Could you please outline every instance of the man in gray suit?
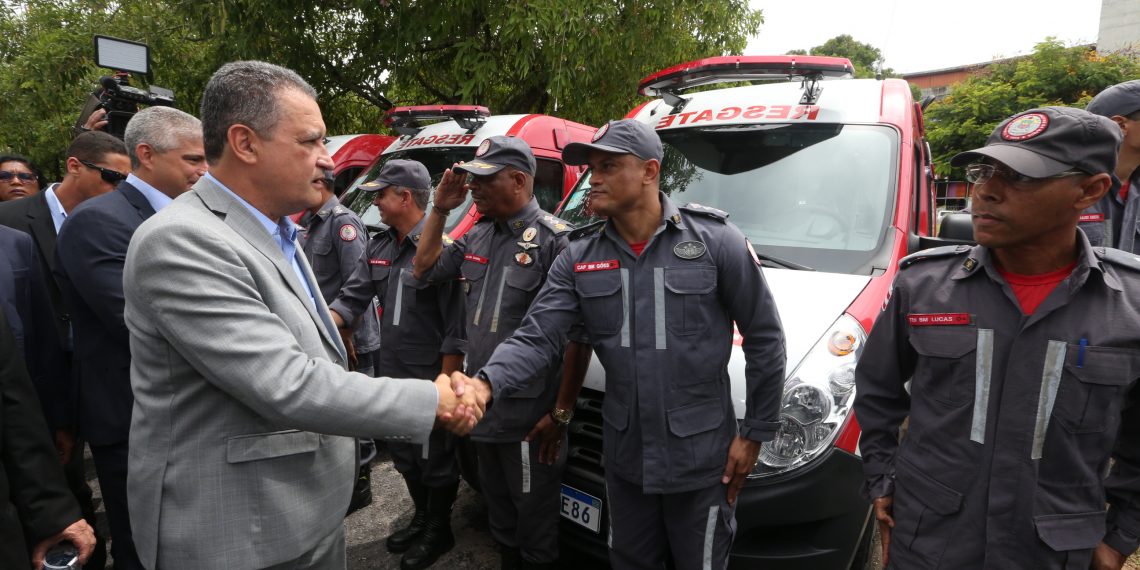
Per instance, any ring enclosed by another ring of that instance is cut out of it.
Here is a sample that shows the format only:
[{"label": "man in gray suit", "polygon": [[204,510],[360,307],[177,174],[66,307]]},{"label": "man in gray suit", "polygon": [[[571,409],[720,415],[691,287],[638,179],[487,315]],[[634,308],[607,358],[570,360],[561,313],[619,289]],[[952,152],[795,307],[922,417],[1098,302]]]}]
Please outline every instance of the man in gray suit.
[{"label": "man in gray suit", "polygon": [[287,214],[313,206],[319,197],[310,182],[333,164],[323,143],[325,128],[313,89],[293,71],[261,62],[234,62],[219,68],[204,89],[200,113],[209,172],[188,192],[141,225],[132,238],[124,270],[125,316],[132,351],[131,382],[135,398],[129,445],[128,505],[136,547],[143,565],[150,569],[285,568],[343,569],[346,561],[342,520],[350,499],[355,471],[355,443],[351,435],[423,444],[437,420],[459,433],[468,432],[482,412],[470,390],[461,402],[444,375],[432,383],[408,379],[374,378],[345,370],[346,353]]}]

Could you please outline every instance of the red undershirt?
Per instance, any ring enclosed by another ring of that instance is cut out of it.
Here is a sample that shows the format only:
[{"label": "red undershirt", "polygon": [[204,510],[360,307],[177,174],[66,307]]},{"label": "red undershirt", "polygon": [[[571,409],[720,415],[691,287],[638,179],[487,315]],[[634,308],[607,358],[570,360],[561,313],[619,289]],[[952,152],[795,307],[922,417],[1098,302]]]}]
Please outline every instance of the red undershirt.
[{"label": "red undershirt", "polygon": [[636,256],[640,256],[647,244],[649,240],[645,240],[645,241],[637,243],[629,243],[630,248],[632,249]]},{"label": "red undershirt", "polygon": [[1131,185],[1128,181],[1125,181],[1118,192],[1119,197],[1122,202],[1127,202],[1127,199]]},{"label": "red undershirt", "polygon": [[1037,275],[1023,275],[1007,272],[999,267],[998,271],[1010,286],[1021,306],[1022,311],[1026,316],[1031,315],[1054,289],[1071,274],[1076,265],[1076,261],[1066,267],[1056,271]]}]

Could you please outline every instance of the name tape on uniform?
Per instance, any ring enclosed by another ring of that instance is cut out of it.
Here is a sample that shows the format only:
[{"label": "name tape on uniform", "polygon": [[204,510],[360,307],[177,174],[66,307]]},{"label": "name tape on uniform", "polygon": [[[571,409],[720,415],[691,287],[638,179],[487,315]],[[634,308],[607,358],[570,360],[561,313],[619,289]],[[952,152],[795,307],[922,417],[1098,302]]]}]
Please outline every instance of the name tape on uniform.
[{"label": "name tape on uniform", "polygon": [[609,270],[617,269],[620,267],[619,260],[616,259],[612,260],[588,262],[577,263],[574,268],[575,273]]},{"label": "name tape on uniform", "polygon": [[972,316],[968,313],[935,313],[933,314],[907,314],[907,320],[911,326],[930,326],[945,325],[955,326],[970,325]]},{"label": "name tape on uniform", "polygon": [[369,264],[373,265],[386,266],[391,266],[391,260],[385,259],[369,259]]},{"label": "name tape on uniform", "polygon": [[1105,221],[1105,214],[1101,213],[1089,213],[1087,214],[1081,214],[1079,217],[1079,223],[1096,222],[1101,222]]},{"label": "name tape on uniform", "polygon": [[463,258],[467,261],[470,261],[481,264],[488,264],[489,260],[486,258],[470,253],[466,253]]}]

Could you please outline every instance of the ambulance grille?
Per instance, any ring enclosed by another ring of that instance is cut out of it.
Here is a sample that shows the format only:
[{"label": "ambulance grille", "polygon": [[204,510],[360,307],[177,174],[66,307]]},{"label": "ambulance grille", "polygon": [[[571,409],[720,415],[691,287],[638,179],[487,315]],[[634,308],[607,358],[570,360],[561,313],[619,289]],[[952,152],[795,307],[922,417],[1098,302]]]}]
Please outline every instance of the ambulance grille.
[{"label": "ambulance grille", "polygon": [[567,463],[567,470],[577,476],[601,484],[604,479],[604,464],[602,447],[603,433],[602,405],[605,393],[583,387],[577,400],[574,417],[568,429],[568,439],[569,445]]}]

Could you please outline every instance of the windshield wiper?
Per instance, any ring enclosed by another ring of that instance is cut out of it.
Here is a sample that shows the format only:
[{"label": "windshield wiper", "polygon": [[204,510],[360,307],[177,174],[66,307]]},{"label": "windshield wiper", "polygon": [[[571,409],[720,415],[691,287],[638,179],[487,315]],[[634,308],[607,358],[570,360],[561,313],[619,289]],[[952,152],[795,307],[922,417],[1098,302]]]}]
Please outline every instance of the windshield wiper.
[{"label": "windshield wiper", "polygon": [[815,269],[808,266],[797,263],[772,256],[764,253],[756,252],[756,255],[758,259],[769,262],[772,266],[795,270],[811,271],[815,271]]}]

